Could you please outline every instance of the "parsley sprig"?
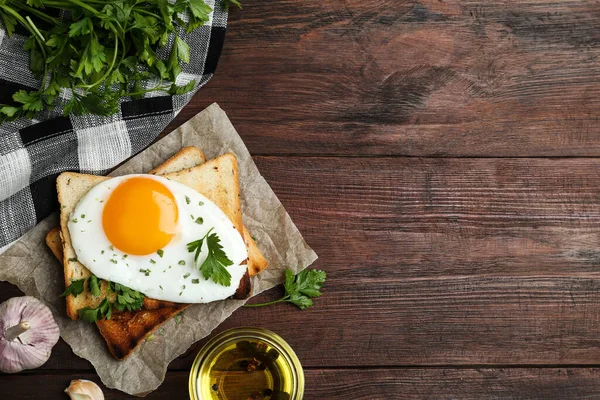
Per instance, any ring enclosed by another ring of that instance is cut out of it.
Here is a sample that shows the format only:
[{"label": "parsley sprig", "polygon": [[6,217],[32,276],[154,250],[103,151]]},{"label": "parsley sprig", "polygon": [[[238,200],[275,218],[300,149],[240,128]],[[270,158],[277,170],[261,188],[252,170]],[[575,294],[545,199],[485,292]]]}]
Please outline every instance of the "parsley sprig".
[{"label": "parsley sprig", "polygon": [[292,270],[287,269],[285,274],[286,278],[284,285],[285,291],[285,295],[280,299],[269,302],[253,304],[247,304],[243,307],[258,307],[270,305],[282,302],[289,302],[297,306],[301,309],[305,309],[313,305],[312,298],[321,296],[320,290],[326,280],[326,275],[325,271],[319,270],[304,270],[295,275]]},{"label": "parsley sprig", "polygon": [[204,237],[196,241],[191,242],[187,244],[188,252],[195,252],[194,259],[197,267],[199,263],[198,259],[205,241],[206,241],[208,252],[207,258],[202,263],[199,268],[202,273],[203,277],[207,280],[211,279],[215,282],[223,286],[231,286],[231,276],[226,267],[233,265],[233,261],[228,258],[220,243],[220,239],[216,233],[211,233],[214,228],[211,228]]},{"label": "parsley sprig", "polygon": [[[69,99],[62,110],[64,114],[93,114],[107,116],[118,112],[120,98],[125,96],[137,99],[150,92],[160,91],[175,95],[181,95],[194,89],[196,82],[192,81],[182,86],[173,83],[182,71],[181,63],[190,63],[190,47],[183,38],[182,32],[190,33],[207,22],[213,9],[202,0],[118,0],[0,0],[0,23],[11,37],[20,24],[30,35],[24,46],[30,57],[30,70],[42,81],[38,90],[20,90],[13,94],[11,104],[0,104],[0,121],[13,120],[23,117],[32,118],[45,109],[51,109],[59,103],[61,98]],[[158,57],[157,52],[166,46],[169,56],[164,58]],[[143,85],[147,82],[154,82],[150,88]],[[68,17],[55,18],[60,13]],[[237,0],[227,0],[233,4],[237,4]]]}]

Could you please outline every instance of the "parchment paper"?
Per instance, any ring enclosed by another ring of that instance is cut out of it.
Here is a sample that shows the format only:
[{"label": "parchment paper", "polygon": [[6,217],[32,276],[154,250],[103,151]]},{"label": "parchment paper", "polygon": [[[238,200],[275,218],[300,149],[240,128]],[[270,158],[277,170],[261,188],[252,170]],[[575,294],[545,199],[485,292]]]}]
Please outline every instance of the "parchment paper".
[{"label": "parchment paper", "polygon": [[[168,364],[174,359],[185,352],[192,344],[206,336],[246,301],[228,300],[206,304],[200,304],[189,307],[179,321],[172,319],[163,325],[162,335],[155,332],[155,339],[144,343],[125,361],[117,361],[111,356],[95,325],[80,321],[72,321],[66,316],[64,299],[59,297],[64,289],[63,269],[45,245],[45,234],[58,225],[58,215],[52,215],[43,221],[14,244],[0,256],[0,278],[18,286],[25,293],[39,298],[49,305],[60,327],[62,337],[72,348],[75,354],[90,361],[105,385],[133,395],[145,394],[154,390],[163,382]],[[127,162],[112,173],[113,176],[135,173],[144,173],[154,168],[185,146],[198,146],[209,159],[227,152],[236,154],[239,166],[244,223],[257,240],[258,246],[270,263],[269,267],[253,280],[253,296],[282,282],[286,268],[300,271],[316,260],[317,256],[307,244],[276,196],[259,172],[242,140],[225,113],[217,104],[213,104],[176,130]]]}]

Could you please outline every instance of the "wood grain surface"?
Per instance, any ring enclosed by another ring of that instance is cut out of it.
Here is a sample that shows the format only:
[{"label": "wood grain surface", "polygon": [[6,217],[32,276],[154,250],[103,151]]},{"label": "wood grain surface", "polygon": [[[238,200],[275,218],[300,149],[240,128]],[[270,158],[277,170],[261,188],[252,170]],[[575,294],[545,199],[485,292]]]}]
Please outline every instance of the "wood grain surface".
[{"label": "wood grain surface", "polygon": [[[304,398],[335,400],[372,400],[403,399],[412,400],[421,399],[452,400],[480,400],[484,398],[546,400],[553,397],[558,393],[567,393],[574,399],[597,399],[597,382],[600,377],[600,371],[596,369],[570,369],[560,368],[538,369],[491,369],[487,368],[469,369],[351,369],[310,369],[304,372],[308,386]],[[32,375],[22,374],[13,377],[11,383],[21,394],[19,399],[38,400],[39,389],[31,385],[32,379],[36,379],[37,386],[44,387],[45,398],[67,399],[66,395],[62,393],[71,380],[72,372],[44,373]],[[173,371],[166,382],[148,398],[162,400],[185,399],[184,395],[176,397],[188,387],[188,371]],[[103,387],[106,400],[123,400],[131,398],[115,390],[109,390]],[[84,373],[76,376],[101,384],[94,374]]]},{"label": "wood grain surface", "polygon": [[[320,258],[314,265],[329,273],[323,295],[310,310],[300,311],[287,303],[261,309],[240,309],[214,332],[250,324],[275,330],[292,345],[306,369],[306,399],[600,399],[600,135],[600,7],[596,0],[459,1],[345,0],[302,1],[298,0],[262,1],[244,0],[244,10],[232,10],[224,52],[216,74],[164,132],[169,132],[216,100],[227,113],[254,156],[260,170]],[[61,340],[42,369],[15,375],[0,375],[0,399],[66,398],[60,394],[71,378],[98,379],[89,363],[79,358]],[[186,398],[188,371],[205,338],[171,363],[165,382],[149,399]],[[21,294],[16,288],[0,282],[0,301]],[[250,301],[277,299],[283,289],[277,288]],[[106,390],[107,399],[129,398],[117,392]]]},{"label": "wood grain surface", "polygon": [[600,8],[595,0],[460,1],[456,0],[334,0],[312,1],[288,0],[265,2],[245,1],[244,11],[232,13],[224,52],[217,74],[203,90],[198,100],[184,110],[170,127],[183,123],[213,101],[217,101],[227,111],[253,154],[300,154],[454,156],[598,156],[600,152],[600,128],[597,111],[600,107]]}]

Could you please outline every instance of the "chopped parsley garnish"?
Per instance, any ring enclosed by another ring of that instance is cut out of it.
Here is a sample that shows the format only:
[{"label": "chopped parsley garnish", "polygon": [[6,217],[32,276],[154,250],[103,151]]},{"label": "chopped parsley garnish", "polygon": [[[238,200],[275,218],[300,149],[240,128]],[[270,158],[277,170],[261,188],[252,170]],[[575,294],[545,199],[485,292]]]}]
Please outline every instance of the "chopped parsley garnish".
[{"label": "chopped parsley garnish", "polygon": [[113,259],[110,259],[110,262],[116,264],[118,263],[117,260]]},{"label": "chopped parsley garnish", "polygon": [[[101,319],[111,319],[113,307],[120,311],[134,311],[140,309],[143,305],[145,296],[141,293],[120,284],[112,282],[108,282],[107,287],[107,291],[115,294],[113,302],[109,301],[109,297],[104,298],[98,306],[93,308],[87,307],[78,310],[80,318],[89,322],[95,322]],[[88,278],[89,291],[95,296],[101,295],[100,285],[102,280],[93,275]],[[70,289],[73,284],[67,289],[73,291],[75,289]],[[86,281],[83,278],[82,282]]]},{"label": "chopped parsley garnish", "polygon": [[183,260],[181,260],[177,263],[180,265],[184,265],[187,263]]},{"label": "chopped parsley garnish", "polygon": [[183,310],[182,312],[181,312],[174,317],[176,324],[180,324],[182,321],[184,314]]},{"label": "chopped parsley garnish", "polygon": [[191,201],[189,197],[186,195],[185,198],[186,204],[190,204]]},{"label": "chopped parsley garnish", "polygon": [[101,254],[104,254],[105,252],[105,250],[101,250]]},{"label": "chopped parsley garnish", "polygon": [[101,280],[96,277],[95,275],[91,275],[88,279],[88,285],[89,289],[93,296],[98,296],[101,294],[100,285]]},{"label": "chopped parsley garnish", "polygon": [[203,224],[204,221],[202,217],[199,217],[194,221],[198,224]]},{"label": "chopped parsley garnish", "polygon": [[156,264],[156,261],[152,259],[150,259],[150,263],[152,264]]},{"label": "chopped parsley garnish", "polygon": [[75,257],[73,258],[69,258],[68,261],[71,262],[76,262],[79,260]]},{"label": "chopped parsley garnish", "polygon": [[161,290],[164,290],[162,286],[160,284],[159,287]]},{"label": "chopped parsley garnish", "polygon": [[190,275],[190,273],[186,273],[183,277],[185,279],[187,279]]},{"label": "chopped parsley garnish", "polygon": [[164,254],[164,251],[161,249],[157,250],[157,252],[158,256],[162,258]]},{"label": "chopped parsley garnish", "polygon": [[192,279],[191,283],[192,282],[194,284],[199,284],[200,282],[200,280],[198,279]]},{"label": "chopped parsley garnish", "polygon": [[109,248],[111,251],[114,251],[114,246],[112,245],[110,245]]},{"label": "chopped parsley garnish", "polygon": [[81,216],[79,216],[83,219],[85,219],[85,214],[81,214]]},{"label": "chopped parsley garnish", "polygon": [[125,254],[121,257],[124,259],[128,257],[128,254]]},{"label": "chopped parsley garnish", "polygon": [[78,219],[77,218],[73,218],[72,221],[74,223],[78,223]]},{"label": "chopped parsley garnish", "polygon": [[67,295],[72,295],[76,297],[84,291],[85,279],[81,279],[77,280],[73,280],[69,281],[71,282],[68,288],[63,292],[61,296],[64,297],[69,296]]},{"label": "chopped parsley garnish", "polygon": [[202,202],[201,200],[198,204],[200,205],[198,206],[203,206],[204,204],[203,200]]},{"label": "chopped parsley garnish", "polygon": [[150,269],[139,269],[139,273],[140,272],[145,274],[145,276],[149,276],[151,271]]},{"label": "chopped parsley garnish", "polygon": [[[205,279],[211,279],[215,282],[223,286],[231,286],[231,276],[226,267],[233,265],[233,261],[228,258],[220,243],[220,239],[216,233],[211,233],[214,228],[211,228],[204,237],[196,241],[187,244],[188,252],[195,252],[194,259],[202,274]],[[208,251],[208,255],[204,261],[200,266],[198,259],[205,239]]]},{"label": "chopped parsley garnish", "polygon": [[84,320],[91,323],[95,322],[102,319],[110,319],[112,315],[112,305],[106,297],[96,308],[86,307],[78,310],[79,317]]}]

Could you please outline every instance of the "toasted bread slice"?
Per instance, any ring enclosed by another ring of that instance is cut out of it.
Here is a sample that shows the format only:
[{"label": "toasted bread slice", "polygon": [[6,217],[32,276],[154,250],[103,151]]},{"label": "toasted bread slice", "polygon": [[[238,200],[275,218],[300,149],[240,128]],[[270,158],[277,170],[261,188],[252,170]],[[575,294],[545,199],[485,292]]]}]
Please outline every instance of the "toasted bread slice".
[{"label": "toasted bread slice", "polygon": [[[142,341],[156,329],[170,318],[180,313],[190,305],[172,303],[146,298],[142,309],[132,313],[114,313],[112,319],[98,321],[97,325],[108,346],[111,353],[116,359],[123,359],[129,356]],[[197,164],[205,162],[205,158],[202,152],[194,147],[188,147],[181,150],[173,157],[149,173],[158,174],[165,174],[175,172],[181,169],[191,168]],[[248,271],[252,276],[265,269],[268,264],[245,226],[243,232],[249,255]],[[46,242],[56,257],[60,260],[64,259],[62,242],[59,227],[49,232],[46,238]],[[249,278],[241,281],[235,297],[245,299],[251,290]],[[103,296],[93,300],[98,303]]]},{"label": "toasted bread slice", "polygon": [[[205,164],[182,171],[165,175],[169,179],[182,183],[198,191],[217,204],[230,219],[237,230],[242,234],[241,205],[239,194],[239,188],[237,162],[233,154],[225,154]],[[76,255],[72,246],[67,225],[71,214],[81,197],[95,185],[109,178],[68,172],[60,175],[57,179],[58,200],[61,205],[61,237],[63,244],[63,259],[65,282],[67,288],[72,280],[83,279],[92,275],[87,268],[77,261]],[[103,286],[103,295],[95,297],[87,290],[76,297],[67,295],[67,313],[70,318],[78,319],[78,310],[85,307],[96,307],[104,297],[105,291]],[[249,274],[247,273],[242,280],[234,298],[246,298],[251,291]],[[206,182],[202,184],[197,182]]]},{"label": "toasted bread slice", "polygon": [[[206,159],[201,150],[196,147],[190,146],[182,149],[178,153],[150,172],[152,174],[163,175],[189,169],[198,165],[205,163]],[[269,264],[258,248],[256,243],[252,236],[245,226],[243,228],[243,237],[247,247],[249,256],[248,263],[248,270],[251,277],[256,275],[266,269]]]}]

